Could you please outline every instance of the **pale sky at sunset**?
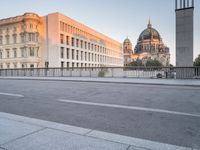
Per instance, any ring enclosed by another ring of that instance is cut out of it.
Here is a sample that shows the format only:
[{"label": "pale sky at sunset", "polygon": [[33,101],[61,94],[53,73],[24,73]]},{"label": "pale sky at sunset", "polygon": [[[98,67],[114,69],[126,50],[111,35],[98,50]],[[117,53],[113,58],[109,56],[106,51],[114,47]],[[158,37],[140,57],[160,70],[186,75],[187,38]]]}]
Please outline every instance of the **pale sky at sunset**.
[{"label": "pale sky at sunset", "polygon": [[[59,12],[64,14],[100,32],[105,34],[114,39],[122,43],[124,39],[128,36],[131,40],[134,46],[135,46],[140,33],[146,28],[149,17],[150,17],[152,21],[153,27],[159,31],[162,37],[165,44],[170,48],[170,52],[172,55],[171,59],[171,63],[175,64],[175,9],[174,11],[175,0],[1,0],[0,9],[0,19],[18,15],[21,15],[25,12],[34,12],[42,16],[54,12]],[[195,57],[200,53],[200,0],[195,0],[195,39],[194,43]]]}]

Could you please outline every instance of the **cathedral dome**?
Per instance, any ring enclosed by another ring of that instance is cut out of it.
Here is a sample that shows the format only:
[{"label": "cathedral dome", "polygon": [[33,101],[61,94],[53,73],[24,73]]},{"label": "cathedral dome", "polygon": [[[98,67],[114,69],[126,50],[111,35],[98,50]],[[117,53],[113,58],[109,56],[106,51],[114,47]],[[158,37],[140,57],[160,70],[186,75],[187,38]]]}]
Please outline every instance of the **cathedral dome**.
[{"label": "cathedral dome", "polygon": [[146,29],[141,33],[139,37],[139,41],[144,40],[153,39],[151,38],[161,40],[160,34],[159,33],[156,29],[152,28],[152,25],[150,21],[149,22],[149,23],[147,27],[147,29]]}]

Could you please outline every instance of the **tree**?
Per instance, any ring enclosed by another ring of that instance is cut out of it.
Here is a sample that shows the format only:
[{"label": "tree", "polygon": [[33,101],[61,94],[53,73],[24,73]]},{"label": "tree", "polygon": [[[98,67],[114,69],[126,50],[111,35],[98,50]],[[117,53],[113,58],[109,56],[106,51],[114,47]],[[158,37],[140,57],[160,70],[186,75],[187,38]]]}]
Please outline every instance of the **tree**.
[{"label": "tree", "polygon": [[146,63],[146,66],[155,66],[159,67],[163,65],[158,61],[159,60],[153,59],[155,60],[149,59],[148,59]]},{"label": "tree", "polygon": [[130,66],[144,66],[142,62],[142,59],[141,61],[138,57],[135,61],[134,59],[130,64],[127,65]]},{"label": "tree", "polygon": [[197,55],[199,56],[195,59],[194,63],[194,66],[200,66],[200,55]]},{"label": "tree", "polygon": [[138,58],[137,59],[133,61],[129,64],[127,65],[130,66],[145,66],[149,67],[153,66],[157,67],[156,66],[158,67],[162,66],[162,62],[161,64],[158,60],[154,59],[155,60],[151,59],[148,59],[144,62],[145,61]]}]

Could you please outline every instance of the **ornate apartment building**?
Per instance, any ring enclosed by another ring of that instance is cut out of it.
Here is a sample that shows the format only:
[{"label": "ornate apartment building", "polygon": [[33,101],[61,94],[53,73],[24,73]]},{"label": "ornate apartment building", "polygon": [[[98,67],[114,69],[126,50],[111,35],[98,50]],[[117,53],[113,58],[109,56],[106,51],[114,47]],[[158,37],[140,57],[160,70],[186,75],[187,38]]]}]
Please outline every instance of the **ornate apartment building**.
[{"label": "ornate apartment building", "polygon": [[46,15],[48,16],[41,17],[36,14],[32,13],[26,13],[23,15],[0,20],[0,69],[15,68],[30,68],[53,67],[89,67],[112,66],[123,66],[123,50],[122,45],[118,42],[86,26],[70,18],[59,13],[54,13]]},{"label": "ornate apartment building", "polygon": [[42,66],[41,61],[42,56],[41,54],[42,48],[41,50],[42,30],[42,20],[38,15],[30,13],[26,13],[22,16],[19,16],[0,20],[0,68],[19,68],[34,67],[38,67]]}]

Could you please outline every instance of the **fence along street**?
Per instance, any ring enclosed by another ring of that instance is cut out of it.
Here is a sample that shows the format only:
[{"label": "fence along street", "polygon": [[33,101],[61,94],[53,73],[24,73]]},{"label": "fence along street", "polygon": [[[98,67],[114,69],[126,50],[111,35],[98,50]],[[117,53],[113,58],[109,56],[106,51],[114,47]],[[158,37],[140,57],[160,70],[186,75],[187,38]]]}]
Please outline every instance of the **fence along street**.
[{"label": "fence along street", "polygon": [[13,69],[0,69],[0,76],[25,76],[46,77],[109,77],[128,78],[154,78],[152,79],[159,78],[180,79],[200,79],[200,67],[101,67],[99,68],[35,68]]}]

